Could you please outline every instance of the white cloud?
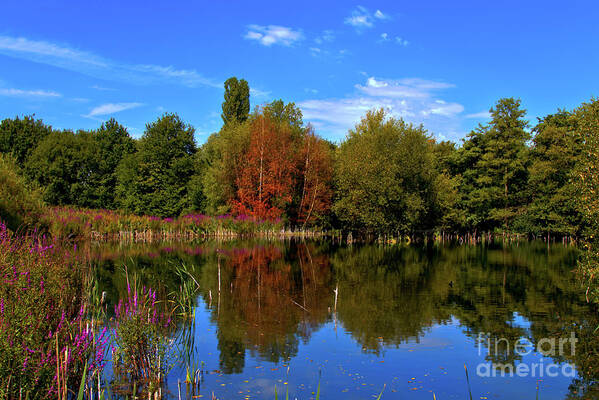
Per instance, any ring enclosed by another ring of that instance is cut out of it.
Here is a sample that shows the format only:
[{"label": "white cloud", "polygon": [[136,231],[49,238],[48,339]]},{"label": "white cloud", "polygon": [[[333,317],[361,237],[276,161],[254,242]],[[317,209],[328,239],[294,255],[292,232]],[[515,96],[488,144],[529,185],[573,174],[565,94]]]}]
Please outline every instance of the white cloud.
[{"label": "white cloud", "polygon": [[491,117],[490,113],[487,111],[479,111],[481,112],[473,113],[465,115],[465,118],[474,119],[490,119]]},{"label": "white cloud", "polygon": [[260,98],[265,99],[270,97],[271,93],[270,91],[266,91],[255,88],[250,88],[250,94],[255,98]]},{"label": "white cloud", "polygon": [[401,46],[408,46],[409,42],[406,40],[398,36],[392,39],[389,35],[388,33],[381,33],[379,42],[389,42],[393,40],[393,42]]},{"label": "white cloud", "polygon": [[0,88],[0,96],[14,97],[43,98],[52,98],[61,97],[61,94],[53,91],[37,90],[24,90],[12,88]]},{"label": "white cloud", "polygon": [[92,109],[86,116],[89,117],[94,117],[113,114],[119,112],[143,106],[143,103],[130,102],[128,103],[111,103],[103,104]]},{"label": "white cloud", "polygon": [[107,87],[103,87],[98,85],[94,85],[90,88],[100,91],[116,91],[116,89]]},{"label": "white cloud", "polygon": [[303,40],[303,33],[299,30],[295,30],[291,28],[282,26],[274,25],[263,26],[259,25],[248,25],[248,31],[244,37],[245,39],[258,41],[262,45],[269,47],[274,44],[285,46],[290,46],[299,41]]},{"label": "white cloud", "polygon": [[430,81],[416,78],[412,78],[396,80],[378,80],[373,77],[369,77],[365,85],[355,84],[355,88],[369,96],[376,97],[403,98],[423,98],[430,97],[430,90],[445,89],[453,87],[453,85],[435,81]]},{"label": "white cloud", "polygon": [[314,42],[320,45],[326,42],[333,42],[335,39],[335,35],[333,31],[331,30],[324,30],[322,34],[314,39]]},{"label": "white cloud", "polygon": [[386,20],[391,18],[380,10],[376,10],[374,14],[372,13],[366,8],[362,6],[357,6],[352,12],[350,16],[345,19],[344,23],[352,26],[359,30],[367,28],[372,28],[374,25],[376,20]]},{"label": "white cloud", "polygon": [[[0,36],[0,53],[12,57],[48,65],[76,72],[93,77],[111,81],[119,81],[141,85],[170,83],[183,85],[189,87],[206,86],[222,88],[222,84],[206,78],[194,70],[177,69],[172,66],[166,66],[147,64],[131,64],[119,62],[102,57],[93,53],[76,49],[66,46],[44,41],[36,41],[21,37]],[[102,90],[99,86],[94,89]]]},{"label": "white cloud", "polygon": [[427,109],[422,110],[421,114],[425,117],[432,115],[437,115],[449,117],[452,117],[464,111],[464,107],[460,104],[456,103],[447,103],[442,100],[436,100],[434,105]]},{"label": "white cloud", "polygon": [[308,100],[299,103],[306,121],[310,122],[323,131],[340,138],[362,118],[368,110],[380,108],[386,109],[394,116],[416,124],[423,123],[427,129],[440,136],[441,134],[455,136],[455,132],[459,131],[460,115],[464,109],[461,104],[440,99],[438,95],[439,91],[455,87],[447,83],[416,78],[408,78],[391,80],[369,77],[364,84],[355,85],[357,92],[350,96],[343,98]]},{"label": "white cloud", "polygon": [[400,45],[405,47],[409,45],[409,42],[406,40],[398,36],[396,37],[395,38],[395,42]]},{"label": "white cloud", "polygon": [[374,12],[374,17],[378,19],[384,20],[385,19],[390,19],[390,17],[386,14],[385,14],[380,10],[377,9],[375,13]]}]

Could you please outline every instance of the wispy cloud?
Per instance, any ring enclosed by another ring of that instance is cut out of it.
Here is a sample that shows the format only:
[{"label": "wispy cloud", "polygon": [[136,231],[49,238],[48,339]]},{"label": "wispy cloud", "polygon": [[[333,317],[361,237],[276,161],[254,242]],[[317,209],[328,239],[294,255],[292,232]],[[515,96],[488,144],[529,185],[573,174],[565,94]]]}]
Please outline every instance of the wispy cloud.
[{"label": "wispy cloud", "polygon": [[372,28],[377,20],[387,20],[391,17],[377,9],[373,14],[365,7],[361,6],[357,6],[352,12],[351,15],[346,18],[345,19],[344,23],[350,25],[359,30],[368,28]]},{"label": "wispy cloud", "polygon": [[195,70],[178,69],[172,66],[167,66],[148,64],[132,64],[115,61],[90,52],[77,49],[64,45],[43,41],[38,41],[20,37],[0,36],[0,54],[16,58],[23,59],[64,69],[77,72],[85,75],[110,81],[118,81],[141,85],[154,84],[177,84],[189,87],[208,86],[222,89],[222,84],[205,77]]},{"label": "wispy cloud", "polygon": [[416,78],[393,79],[381,79],[373,77],[369,77],[364,84],[355,84],[356,93],[345,98],[309,100],[299,103],[304,115],[305,120],[309,121],[319,128],[340,138],[364,116],[367,111],[376,108],[385,108],[394,116],[417,124],[422,123],[433,132],[439,135],[451,136],[459,130],[460,116],[464,109],[461,104],[440,99],[439,92],[455,86],[447,83]]},{"label": "wispy cloud", "polygon": [[481,112],[473,113],[465,115],[465,118],[474,119],[489,119],[491,118],[491,114],[487,111],[479,111]]},{"label": "wispy cloud", "polygon": [[395,38],[395,42],[400,45],[405,47],[409,45],[409,41],[406,40],[398,36],[396,37]]},{"label": "wispy cloud", "polygon": [[246,40],[254,40],[265,46],[269,47],[273,45],[291,46],[297,42],[303,40],[304,36],[301,30],[295,30],[291,28],[282,26],[274,25],[263,26],[259,25],[249,25],[248,30],[244,37]]},{"label": "wispy cloud", "polygon": [[323,48],[317,47],[310,47],[309,49],[310,53],[313,57],[317,57],[328,58],[335,60],[338,62],[348,55],[349,51],[345,49],[337,50],[328,50]]},{"label": "wispy cloud", "polygon": [[360,91],[370,96],[375,97],[404,98],[427,98],[431,96],[431,91],[450,88],[454,87],[454,85],[446,83],[415,78],[409,78],[394,80],[378,79],[374,77],[369,77],[364,85],[358,84],[354,86]]},{"label": "wispy cloud", "polygon": [[0,96],[14,97],[37,98],[54,98],[61,97],[61,94],[53,91],[37,90],[26,90],[11,88],[0,88]]},{"label": "wispy cloud", "polygon": [[95,117],[113,114],[119,112],[139,107],[145,105],[142,103],[130,102],[128,103],[111,103],[103,104],[99,106],[93,108],[85,117]]},{"label": "wispy cloud", "polygon": [[100,91],[116,91],[116,89],[107,87],[105,87],[97,85],[94,85],[89,88],[91,88]]},{"label": "wispy cloud", "polygon": [[381,11],[377,9],[375,13],[374,12],[374,17],[378,19],[384,20],[386,19],[390,19],[390,16],[389,16]]},{"label": "wispy cloud", "polygon": [[390,42],[392,41],[397,44],[404,47],[408,45],[409,43],[408,41],[398,36],[396,36],[393,40],[392,37],[387,33],[381,33],[379,42]]},{"label": "wispy cloud", "polygon": [[335,39],[335,35],[333,31],[331,30],[324,30],[321,35],[316,37],[314,40],[314,42],[320,45],[326,42],[333,42]]},{"label": "wispy cloud", "polygon": [[270,97],[271,93],[270,91],[266,91],[254,88],[250,88],[250,92],[251,96],[257,99],[266,99]]}]

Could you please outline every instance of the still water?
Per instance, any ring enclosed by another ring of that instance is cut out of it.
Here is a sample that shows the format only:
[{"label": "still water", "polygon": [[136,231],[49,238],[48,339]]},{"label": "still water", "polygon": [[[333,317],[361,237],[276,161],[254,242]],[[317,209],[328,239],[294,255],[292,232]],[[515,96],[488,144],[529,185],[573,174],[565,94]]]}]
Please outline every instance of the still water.
[{"label": "still water", "polygon": [[182,280],[175,267],[184,265],[199,284],[192,322],[181,322],[175,336],[180,361],[171,369],[167,381],[169,397],[178,398],[178,380],[185,381],[186,365],[202,366],[203,374],[199,396],[210,398],[212,391],[220,399],[275,399],[275,385],[281,399],[288,389],[290,398],[315,399],[319,381],[321,399],[375,399],[384,388],[382,399],[433,399],[486,399],[548,399],[593,398],[595,381],[599,373],[599,346],[594,330],[599,324],[598,314],[585,300],[585,288],[573,272],[577,254],[575,247],[534,243],[478,245],[381,246],[377,245],[342,246],[324,242],[234,242],[117,246],[96,244],[87,250],[96,258],[98,283],[112,305],[126,293],[125,270],[144,284],[168,292],[177,290]]}]

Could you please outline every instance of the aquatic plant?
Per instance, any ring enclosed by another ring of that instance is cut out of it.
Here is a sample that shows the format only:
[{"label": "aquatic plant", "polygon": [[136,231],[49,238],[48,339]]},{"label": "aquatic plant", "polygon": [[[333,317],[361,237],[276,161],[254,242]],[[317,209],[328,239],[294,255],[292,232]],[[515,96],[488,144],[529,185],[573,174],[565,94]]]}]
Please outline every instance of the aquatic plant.
[{"label": "aquatic plant", "polygon": [[153,216],[141,216],[121,213],[116,211],[106,210],[79,209],[68,207],[54,207],[46,209],[40,219],[40,224],[48,229],[49,234],[56,238],[103,238],[116,236],[121,239],[138,239],[151,240],[161,238],[170,238],[214,236],[231,236],[261,234],[273,234],[280,231],[283,226],[281,220],[264,220],[242,215],[235,217],[228,214],[212,217],[201,214],[189,214],[174,218],[164,218]]},{"label": "aquatic plant", "polygon": [[42,236],[17,237],[8,231],[4,223],[0,222],[0,398],[16,398],[21,397],[40,398],[53,397],[66,398],[73,388],[78,386],[82,375],[87,371],[89,377],[101,372],[104,366],[104,354],[108,339],[105,329],[97,335],[95,323],[88,319],[83,275],[85,271],[85,264],[73,257],[69,250],[61,249],[57,242],[49,242]]},{"label": "aquatic plant", "polygon": [[154,290],[145,287],[139,288],[135,279],[132,287],[127,276],[127,297],[119,301],[115,308],[115,325],[112,332],[114,342],[112,347],[113,367],[118,382],[127,387],[133,384],[149,393],[153,393],[161,388],[163,381],[170,366],[170,342],[168,333],[173,326],[172,313],[165,304],[158,301]]}]

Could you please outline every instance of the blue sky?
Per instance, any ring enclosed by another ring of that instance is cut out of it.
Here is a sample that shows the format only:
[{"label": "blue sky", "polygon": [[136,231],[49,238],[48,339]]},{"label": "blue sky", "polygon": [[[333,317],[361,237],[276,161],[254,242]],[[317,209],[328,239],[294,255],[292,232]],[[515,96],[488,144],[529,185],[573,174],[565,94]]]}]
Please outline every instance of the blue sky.
[{"label": "blue sky", "polygon": [[570,109],[599,94],[599,4],[595,1],[509,1],[491,2],[469,1],[390,1],[362,2],[334,1],[269,2],[215,1],[3,1],[0,6],[0,118],[33,113],[56,128],[91,129],[113,116],[135,136],[142,135],[145,125],[165,112],[175,112],[196,128],[199,144],[221,127],[222,84],[230,75],[247,79],[252,89],[252,107],[276,99],[295,102],[302,108],[305,122],[311,122],[320,135],[338,142],[369,108],[381,106],[411,122],[421,123],[438,137],[458,141],[480,122],[485,122],[488,108],[501,96],[520,97],[531,121],[561,108]]}]

